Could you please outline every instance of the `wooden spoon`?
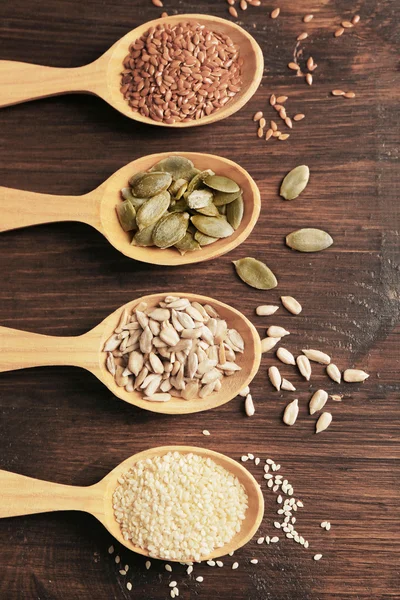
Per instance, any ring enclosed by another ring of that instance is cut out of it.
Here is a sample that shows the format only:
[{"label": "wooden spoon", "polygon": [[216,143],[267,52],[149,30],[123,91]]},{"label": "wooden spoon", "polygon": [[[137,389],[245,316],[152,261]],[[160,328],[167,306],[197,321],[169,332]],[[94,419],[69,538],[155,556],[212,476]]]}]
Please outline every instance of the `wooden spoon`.
[{"label": "wooden spoon", "polygon": [[[74,337],[59,337],[42,335],[4,327],[0,327],[0,372],[39,366],[68,365],[81,367],[91,372],[116,396],[129,403],[150,411],[168,414],[184,414],[198,412],[219,406],[229,401],[251,382],[258,370],[261,356],[261,346],[259,336],[254,326],[242,313],[228,305],[206,296],[181,292],[169,292],[144,296],[130,302],[116,310],[93,329],[83,335]],[[113,333],[119,322],[121,313],[126,307],[129,311],[142,301],[146,302],[149,308],[157,305],[167,295],[177,295],[202,304],[209,304],[215,308],[222,318],[226,320],[230,328],[235,328],[241,335],[245,343],[245,353],[237,355],[237,364],[242,368],[232,376],[223,378],[221,390],[206,397],[188,401],[178,398],[173,398],[167,402],[152,402],[143,400],[141,391],[129,392],[116,384],[114,378],[107,370],[105,364],[106,355],[103,351],[104,343]]]},{"label": "wooden spoon", "polygon": [[[166,127],[174,127],[181,128],[213,123],[232,115],[246,104],[256,91],[261,81],[264,67],[263,54],[255,39],[241,27],[227,20],[213,16],[197,14],[183,14],[157,19],[146,23],[131,31],[114,44],[107,52],[91,64],[75,68],[56,68],[11,61],[0,61],[0,107],[12,105],[40,98],[70,93],[89,93],[99,96],[124,115],[130,118],[144,123]],[[163,23],[174,25],[189,21],[194,21],[214,31],[227,34],[240,49],[240,54],[244,61],[242,72],[242,89],[227,105],[208,116],[188,122],[178,122],[168,125],[163,122],[157,122],[133,111],[120,92],[121,72],[123,68],[123,61],[129,52],[130,44],[151,28]]]},{"label": "wooden spoon", "polygon": [[[104,235],[112,245],[126,256],[147,263],[171,266],[196,263],[215,258],[230,251],[242,243],[250,234],[259,216],[261,203],[259,189],[249,173],[236,163],[220,156],[193,152],[169,152],[145,156],[134,161],[120,169],[94,190],[82,196],[61,196],[37,193],[0,187],[0,232],[43,223],[66,221],[80,221],[91,225]],[[242,187],[245,209],[241,225],[230,237],[219,240],[199,250],[187,253],[183,256],[174,248],[162,250],[155,247],[137,247],[130,244],[133,234],[123,231],[116,213],[116,205],[122,202],[120,190],[128,185],[129,178],[137,172],[148,170],[159,161],[171,155],[179,155],[189,159],[201,170],[211,168],[218,174],[233,178]]]},{"label": "wooden spoon", "polygon": [[[130,550],[148,557],[148,552],[124,539],[121,533],[119,524],[115,520],[112,505],[112,495],[118,484],[118,477],[130,469],[135,462],[173,451],[196,454],[206,458],[210,458],[237,477],[246,490],[248,497],[248,509],[240,530],[227,545],[214,550],[210,555],[201,558],[207,560],[225,555],[236,550],[245,544],[253,537],[260,525],[264,512],[264,499],[259,485],[250,472],[239,463],[223,454],[202,448],[189,446],[164,446],[143,451],[130,457],[115,468],[98,483],[87,487],[70,486],[48,482],[5,471],[0,470],[0,518],[67,510],[88,512],[98,519],[119,542]],[[174,558],[167,561],[173,562]]]}]

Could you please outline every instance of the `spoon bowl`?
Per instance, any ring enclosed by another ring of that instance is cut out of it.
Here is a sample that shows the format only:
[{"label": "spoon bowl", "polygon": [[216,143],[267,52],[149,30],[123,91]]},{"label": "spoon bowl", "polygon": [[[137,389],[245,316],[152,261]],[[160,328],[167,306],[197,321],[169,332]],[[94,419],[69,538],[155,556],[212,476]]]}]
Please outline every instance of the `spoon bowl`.
[{"label": "spoon bowl", "polygon": [[[221,406],[238,395],[241,390],[249,384],[258,371],[261,357],[261,345],[258,333],[252,324],[242,313],[230,306],[212,298],[196,294],[179,292],[164,292],[141,297],[126,304],[112,313],[93,329],[84,335],[76,337],[60,337],[46,336],[23,331],[0,327],[0,372],[36,366],[67,365],[82,367],[94,374],[114,395],[128,403],[153,412],[168,414],[186,414],[198,412]],[[106,355],[103,351],[105,341],[111,336],[118,324],[124,309],[131,310],[141,302],[146,302],[149,308],[157,305],[167,295],[186,297],[192,302],[197,301],[202,304],[209,304],[219,313],[221,318],[226,320],[230,328],[235,328],[241,335],[245,344],[245,352],[237,355],[237,364],[242,368],[232,376],[223,378],[221,390],[203,398],[188,400],[173,397],[169,402],[150,402],[144,400],[140,391],[128,392],[124,388],[117,386],[113,376],[107,371],[105,363]]]},{"label": "spoon bowl", "polygon": [[[89,487],[70,486],[47,482],[0,470],[0,518],[64,510],[76,510],[90,513],[98,519],[118,542],[130,550],[145,556],[149,556],[148,552],[123,538],[119,525],[114,518],[112,496],[118,484],[118,478],[132,467],[136,462],[176,451],[182,454],[193,453],[212,460],[237,477],[245,489],[248,497],[248,508],[240,530],[229,543],[220,548],[216,548],[210,555],[202,557],[202,560],[208,560],[225,555],[236,550],[245,544],[253,537],[260,525],[264,512],[264,501],[260,486],[251,474],[241,464],[222,454],[204,448],[187,446],[165,446],[146,450],[132,456],[121,463],[99,482]],[[178,562],[172,558],[167,562]]]},{"label": "spoon bowl", "polygon": [[[119,40],[97,60],[90,64],[82,67],[67,69],[54,68],[11,61],[0,61],[0,107],[11,105],[39,98],[69,93],[91,93],[102,98],[118,111],[129,118],[143,123],[165,127],[182,128],[209,124],[224,119],[237,111],[245,105],[256,91],[261,81],[264,67],[263,56],[261,49],[253,37],[242,28],[234,23],[214,16],[197,14],[182,14],[152,20],[132,30]],[[178,122],[171,124],[155,121],[132,110],[120,91],[123,62],[129,51],[130,44],[151,28],[163,24],[175,25],[182,22],[194,22],[205,26],[214,31],[227,34],[240,49],[240,55],[244,60],[242,75],[243,82],[241,91],[224,106],[213,113],[200,119],[187,122]]]},{"label": "spoon bowl", "polygon": [[[1,215],[0,232],[42,223],[62,221],[82,221],[96,228],[118,250],[127,257],[147,263],[169,266],[195,263],[213,259],[226,253],[237,247],[249,236],[257,221],[260,211],[261,203],[259,189],[249,173],[238,164],[226,158],[214,155],[194,152],[169,152],[144,156],[131,162],[117,171],[96,189],[83,196],[54,196],[0,187],[0,209]],[[202,170],[211,168],[217,173],[233,179],[239,184],[243,191],[244,213],[240,226],[230,237],[221,239],[201,249],[181,255],[177,249],[171,248],[163,250],[156,247],[140,247],[129,244],[133,234],[125,232],[120,225],[115,207],[122,202],[120,190],[128,185],[129,178],[137,172],[148,170],[159,161],[173,155],[179,155],[190,159],[196,167]],[[24,200],[24,210],[19,209]]]}]

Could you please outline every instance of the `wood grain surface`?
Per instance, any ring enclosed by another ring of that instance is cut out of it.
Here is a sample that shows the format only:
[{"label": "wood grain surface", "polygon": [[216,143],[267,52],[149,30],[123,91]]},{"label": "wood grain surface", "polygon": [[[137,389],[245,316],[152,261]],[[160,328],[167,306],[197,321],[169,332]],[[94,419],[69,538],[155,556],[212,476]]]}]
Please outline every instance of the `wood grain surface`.
[{"label": "wood grain surface", "polygon": [[[356,366],[372,374],[364,384],[335,384],[326,377],[322,366],[314,365],[311,383],[303,382],[293,367],[283,366],[281,371],[297,386],[297,394],[275,392],[267,380],[267,367],[277,363],[273,353],[265,356],[252,388],[257,414],[247,419],[241,397],[210,412],[175,417],[146,412],[117,400],[91,374],[75,368],[40,368],[0,374],[0,468],[65,484],[90,485],[131,454],[162,444],[201,445],[237,458],[247,452],[277,460],[305,507],[298,511],[297,529],[311,542],[308,551],[282,536],[279,544],[258,546],[253,540],[221,569],[196,565],[194,574],[205,578],[200,584],[179,565],[169,575],[157,560],[146,572],[143,558],[123,549],[120,562],[131,565],[125,578],[107,551],[113,539],[92,517],[77,513],[56,513],[0,520],[0,600],[168,599],[168,581],[177,580],[181,599],[261,600],[400,599],[399,428],[399,245],[399,179],[398,152],[400,82],[398,71],[398,2],[391,0],[280,1],[281,15],[275,22],[267,16],[274,5],[262,0],[262,6],[239,13],[240,21],[262,46],[266,62],[262,86],[246,107],[225,121],[206,127],[175,131],[141,125],[121,116],[99,98],[67,95],[0,110],[0,185],[52,194],[72,195],[87,193],[123,165],[145,154],[173,150],[194,150],[223,155],[241,164],[256,179],[262,193],[262,214],[250,238],[236,250],[211,262],[173,268],[137,263],[116,252],[99,233],[84,224],[52,224],[0,234],[0,325],[52,335],[78,335],[88,330],[119,306],[140,295],[177,289],[210,295],[239,309],[256,324],[261,335],[269,324],[283,325],[293,333],[283,344],[296,354],[304,347],[316,347],[329,352],[340,369]],[[128,31],[162,12],[148,0],[30,0],[4,0],[0,5],[0,59],[35,62],[56,67],[73,67],[92,61]],[[258,140],[252,115],[261,108],[269,120],[276,115],[266,101],[271,93],[288,95],[288,113],[304,112],[307,118],[295,125],[287,142]],[[250,255],[267,262],[279,278],[279,287],[269,293],[250,289],[235,276],[231,260]],[[284,235],[303,226],[324,228],[334,237],[334,245],[323,253],[308,255],[293,252],[284,245]],[[306,413],[311,391],[319,388],[345,394],[342,403],[328,402],[334,421],[325,433],[314,435],[315,418]],[[311,168],[310,184],[298,200],[285,203],[277,193],[284,173],[300,163]],[[298,49],[318,63],[311,88],[285,66],[293,57],[297,35],[306,29],[311,35]],[[164,0],[169,13],[200,12],[228,16],[224,0]],[[272,317],[256,317],[254,310],[259,303],[278,303],[280,295],[294,295],[305,308],[297,318],[282,309]],[[262,468],[248,465],[265,489],[266,513],[259,535],[275,535],[276,500],[262,479]],[[281,424],[282,408],[294,397],[299,397],[300,415],[292,429]],[[362,22],[337,40],[332,35],[341,20],[359,12]],[[352,101],[329,96],[334,87],[356,92]],[[302,15],[313,11],[315,18],[309,25],[302,24]],[[323,531],[318,524],[325,519],[333,524],[330,532]],[[26,200],[22,191],[17,201],[22,214]],[[324,556],[317,564],[312,557],[318,551]],[[240,564],[236,572],[230,569],[235,558]]]}]

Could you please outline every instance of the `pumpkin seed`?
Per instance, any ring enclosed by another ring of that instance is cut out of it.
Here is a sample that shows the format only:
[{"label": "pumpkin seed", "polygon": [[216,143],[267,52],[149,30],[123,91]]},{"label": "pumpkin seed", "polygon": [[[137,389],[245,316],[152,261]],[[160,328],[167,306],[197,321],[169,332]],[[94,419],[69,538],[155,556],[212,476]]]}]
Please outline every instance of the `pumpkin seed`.
[{"label": "pumpkin seed", "polygon": [[133,194],[132,196],[131,188],[129,187],[125,187],[121,189],[121,195],[124,200],[130,200],[134,199]]},{"label": "pumpkin seed", "polygon": [[241,193],[240,189],[232,193],[228,193],[220,191],[214,192],[214,204],[217,206],[221,206],[230,204],[232,202],[238,198]]},{"label": "pumpkin seed", "polygon": [[183,238],[174,245],[179,251],[183,256],[187,251],[188,252],[201,249],[200,245],[194,238],[191,232],[187,231]]},{"label": "pumpkin seed", "polygon": [[231,193],[240,191],[239,185],[233,180],[223,176],[215,175],[211,175],[205,179],[206,185],[211,188],[220,192]]},{"label": "pumpkin seed", "polygon": [[169,187],[168,190],[172,196],[174,196],[178,193],[181,188],[182,187],[186,185],[186,189],[188,184],[187,179],[181,178],[175,181],[176,180],[174,180]]},{"label": "pumpkin seed", "polygon": [[153,241],[156,246],[164,249],[172,246],[176,244],[185,236],[189,219],[189,213],[172,213],[164,216],[156,223],[153,234]]},{"label": "pumpkin seed", "polygon": [[169,207],[169,211],[172,212],[184,212],[188,210],[188,206],[187,205],[186,200],[179,200]]},{"label": "pumpkin seed", "polygon": [[226,215],[227,209],[227,205],[223,205],[216,208],[218,209],[220,215]]},{"label": "pumpkin seed", "polygon": [[137,229],[136,217],[136,213],[135,209],[129,200],[125,200],[123,203],[116,206],[117,215],[120,223],[124,231],[131,231]]},{"label": "pumpkin seed", "polygon": [[300,165],[289,172],[285,177],[282,183],[280,190],[280,195],[287,200],[292,200],[298,197],[308,184],[309,178],[309,170],[308,166],[304,165]]},{"label": "pumpkin seed", "polygon": [[153,172],[151,173],[147,173],[143,175],[136,181],[135,180],[132,186],[132,192],[133,196],[141,198],[151,198],[168,189],[172,181],[172,177],[169,173],[157,172]]},{"label": "pumpkin seed", "polygon": [[197,189],[203,185],[205,180],[209,177],[215,175],[215,174],[211,169],[207,169],[196,174],[190,181],[188,185],[187,192],[188,194],[196,189]]},{"label": "pumpkin seed", "polygon": [[246,283],[252,287],[265,290],[275,288],[278,283],[276,277],[267,265],[256,259],[251,257],[247,257],[233,262],[238,276]]},{"label": "pumpkin seed", "polygon": [[153,238],[153,232],[155,225],[155,223],[147,227],[136,233],[131,242],[131,245],[138,246],[142,246],[146,247],[154,245]]},{"label": "pumpkin seed", "polygon": [[188,186],[188,182],[184,182],[176,193],[175,196],[177,200],[181,199],[184,194],[187,190]]},{"label": "pumpkin seed", "polygon": [[132,188],[139,180],[139,179],[147,173],[144,172],[139,172],[135,174],[129,179],[129,184]]},{"label": "pumpkin seed", "polygon": [[200,208],[197,208],[196,211],[201,214],[207,216],[214,216],[218,217],[220,214],[217,207],[213,204]]},{"label": "pumpkin seed", "polygon": [[213,202],[213,195],[211,191],[204,189],[198,189],[190,193],[187,197],[187,203],[190,209],[195,209],[202,208],[209,205]]},{"label": "pumpkin seed", "polygon": [[226,207],[226,216],[228,223],[232,226],[234,230],[237,230],[241,223],[243,217],[244,211],[244,204],[242,195],[240,194],[237,199],[230,203]]},{"label": "pumpkin seed", "polygon": [[197,232],[194,234],[194,238],[200,245],[201,246],[205,246],[213,243],[217,241],[218,241],[219,238],[214,237],[210,236],[204,234],[199,231],[195,231]]},{"label": "pumpkin seed", "polygon": [[333,239],[328,233],[319,229],[308,228],[295,231],[286,236],[286,244],[293,249],[302,252],[314,252],[321,251],[329,247],[333,244]]},{"label": "pumpkin seed", "polygon": [[210,236],[220,238],[224,238],[230,236],[234,231],[234,230],[224,217],[209,217],[201,215],[195,215],[190,218],[193,224],[200,232]]},{"label": "pumpkin seed", "polygon": [[165,172],[170,174],[175,181],[182,178],[187,179],[191,176],[194,166],[194,164],[188,159],[184,157],[178,156],[169,156],[154,165],[150,170],[150,172]]},{"label": "pumpkin seed", "polygon": [[168,209],[170,202],[170,194],[166,191],[162,191],[162,192],[152,197],[143,204],[138,210],[136,219],[139,230],[140,231],[145,228],[158,221]]}]

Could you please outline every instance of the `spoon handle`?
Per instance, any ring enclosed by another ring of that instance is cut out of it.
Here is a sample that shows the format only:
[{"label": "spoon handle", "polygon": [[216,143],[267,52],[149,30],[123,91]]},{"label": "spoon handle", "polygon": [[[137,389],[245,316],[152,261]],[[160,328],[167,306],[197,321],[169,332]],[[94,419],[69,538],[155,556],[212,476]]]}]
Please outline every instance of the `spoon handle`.
[{"label": "spoon handle", "polygon": [[64,221],[81,221],[89,224],[101,231],[100,214],[100,205],[98,197],[94,192],[81,196],[62,196],[31,192],[23,190],[19,190],[0,186],[0,232],[44,223]]},{"label": "spoon handle", "polygon": [[0,469],[0,518],[64,510],[80,510],[90,512],[96,512],[101,500],[95,486],[83,487],[71,486],[53,483],[32,478],[6,471]]},{"label": "spoon handle", "polygon": [[97,63],[75,68],[57,68],[13,61],[1,60],[0,65],[0,108],[40,98],[70,93],[95,93],[101,83],[100,70],[93,66]]},{"label": "spoon handle", "polygon": [[55,366],[59,365],[74,366],[85,368],[94,373],[98,370],[98,352],[92,338],[87,334],[81,336],[61,337],[43,335],[0,326],[0,372],[11,371],[26,368],[42,366]]}]

